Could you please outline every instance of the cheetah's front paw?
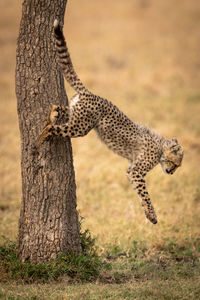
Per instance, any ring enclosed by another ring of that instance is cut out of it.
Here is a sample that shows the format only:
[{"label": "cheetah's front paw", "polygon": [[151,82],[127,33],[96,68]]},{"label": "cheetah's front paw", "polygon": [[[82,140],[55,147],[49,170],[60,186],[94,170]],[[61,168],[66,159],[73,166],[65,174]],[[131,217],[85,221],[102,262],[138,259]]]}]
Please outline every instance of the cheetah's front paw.
[{"label": "cheetah's front paw", "polygon": [[49,116],[49,123],[51,124],[55,124],[57,119],[59,118],[59,111],[60,107],[57,105],[52,105],[51,110]]},{"label": "cheetah's front paw", "polygon": [[146,214],[147,219],[149,219],[151,223],[152,222],[153,224],[157,224],[157,218],[155,214],[154,215],[150,214]]},{"label": "cheetah's front paw", "polygon": [[36,143],[35,148],[38,150],[41,145],[48,137],[52,135],[52,127],[53,129],[52,125],[47,125],[43,130],[41,134],[39,136]]},{"label": "cheetah's front paw", "polygon": [[147,219],[152,223],[155,224],[157,224],[157,217],[155,212],[153,206],[149,206],[147,207],[143,205],[145,214]]}]

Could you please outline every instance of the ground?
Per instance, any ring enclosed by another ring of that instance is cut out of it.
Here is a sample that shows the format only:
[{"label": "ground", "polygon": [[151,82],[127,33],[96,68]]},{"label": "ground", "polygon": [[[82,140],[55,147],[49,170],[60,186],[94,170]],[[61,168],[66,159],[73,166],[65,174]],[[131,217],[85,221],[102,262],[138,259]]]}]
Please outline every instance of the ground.
[{"label": "ground", "polygon": [[[187,1],[157,0],[107,0],[95,1],[89,0],[81,1],[75,0],[68,3],[64,30],[75,68],[85,85],[92,91],[112,101],[133,120],[147,125],[166,137],[176,137],[185,150],[183,166],[172,176],[163,174],[160,165],[147,175],[148,188],[158,217],[158,224],[154,225],[146,220],[136,194],[132,189],[125,175],[128,165],[126,161],[109,151],[97,138],[94,132],[83,138],[73,140],[73,150],[76,175],[78,207],[80,215],[85,218],[84,225],[97,239],[100,254],[113,263],[113,269],[93,283],[70,285],[65,281],[59,283],[42,285],[21,285],[2,283],[0,287],[0,299],[152,299],[198,299],[200,295],[200,276],[199,268],[200,236],[199,232],[200,220],[200,171],[199,167],[200,153],[200,124],[199,120],[200,108],[200,61],[199,57],[200,45],[200,2],[196,0]],[[0,232],[15,241],[17,234],[21,192],[20,169],[20,139],[18,125],[14,81],[16,40],[18,33],[21,14],[21,1],[1,0],[0,7],[0,88],[1,95],[0,108]],[[72,96],[72,92],[66,84],[67,93]]]}]

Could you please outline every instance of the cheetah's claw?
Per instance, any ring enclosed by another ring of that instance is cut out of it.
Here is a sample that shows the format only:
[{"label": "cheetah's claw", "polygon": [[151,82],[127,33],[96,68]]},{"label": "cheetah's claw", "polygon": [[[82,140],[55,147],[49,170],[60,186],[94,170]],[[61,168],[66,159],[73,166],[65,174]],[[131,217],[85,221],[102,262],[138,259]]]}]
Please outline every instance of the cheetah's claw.
[{"label": "cheetah's claw", "polygon": [[38,152],[40,145],[41,147],[41,144],[51,135],[50,131],[51,132],[52,125],[47,125],[43,130],[41,134],[39,136],[36,142],[35,148]]}]

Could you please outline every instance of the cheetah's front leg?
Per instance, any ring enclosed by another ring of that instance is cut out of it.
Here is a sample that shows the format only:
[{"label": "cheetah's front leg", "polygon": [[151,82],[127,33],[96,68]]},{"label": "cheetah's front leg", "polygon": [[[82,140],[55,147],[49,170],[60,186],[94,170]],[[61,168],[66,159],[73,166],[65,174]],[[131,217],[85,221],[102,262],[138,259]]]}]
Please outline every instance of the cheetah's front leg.
[{"label": "cheetah's front leg", "polygon": [[142,205],[144,209],[145,214],[147,218],[148,219],[154,224],[158,223],[157,222],[157,218],[152,204],[151,203],[150,197],[146,188],[145,179],[144,181],[144,176],[145,174],[139,168],[130,166],[127,171],[127,176],[134,189],[136,189],[137,192],[141,200]]},{"label": "cheetah's front leg", "polygon": [[36,149],[38,150],[40,146],[48,137],[53,136],[68,137],[72,138],[79,137],[86,135],[92,128],[92,126],[88,126],[82,127],[79,123],[79,122],[72,119],[73,120],[69,120],[69,122],[61,125],[49,125],[45,127],[40,135],[37,140],[36,145]]}]

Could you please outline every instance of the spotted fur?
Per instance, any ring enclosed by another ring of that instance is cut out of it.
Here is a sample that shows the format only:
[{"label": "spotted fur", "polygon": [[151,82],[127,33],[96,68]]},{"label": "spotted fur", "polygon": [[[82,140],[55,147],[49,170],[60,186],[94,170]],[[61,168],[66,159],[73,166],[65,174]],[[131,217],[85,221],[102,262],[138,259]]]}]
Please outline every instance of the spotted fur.
[{"label": "spotted fur", "polygon": [[[134,189],[136,190],[139,196],[147,218],[155,225],[158,221],[146,187],[144,176],[155,166],[160,162],[164,172],[172,175],[181,164],[183,156],[183,150],[176,139],[165,139],[160,135],[155,133],[148,128],[132,121],[112,103],[105,99],[95,95],[88,91],[82,83],[74,70],[62,31],[57,20],[54,23],[54,32],[56,44],[58,62],[66,79],[75,90],[78,93],[73,97],[69,107],[62,107],[53,105],[49,117],[49,122],[39,137],[37,143],[37,148],[50,136],[72,137],[71,138],[84,136],[93,128],[101,140],[112,150],[129,161],[130,165],[127,171],[127,176]],[[56,125],[57,118],[64,115],[67,123],[60,125]]]}]

